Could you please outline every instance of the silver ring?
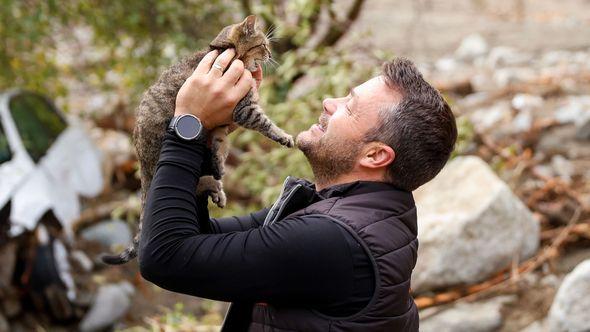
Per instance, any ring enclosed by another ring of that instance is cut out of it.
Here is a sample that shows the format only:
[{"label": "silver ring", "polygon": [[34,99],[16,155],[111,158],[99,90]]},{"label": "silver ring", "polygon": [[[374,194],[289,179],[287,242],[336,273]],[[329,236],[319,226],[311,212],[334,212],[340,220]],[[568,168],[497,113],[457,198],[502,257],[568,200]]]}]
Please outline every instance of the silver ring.
[{"label": "silver ring", "polygon": [[222,74],[224,72],[224,68],[220,65],[216,63],[214,63],[213,66],[213,68],[220,70]]}]

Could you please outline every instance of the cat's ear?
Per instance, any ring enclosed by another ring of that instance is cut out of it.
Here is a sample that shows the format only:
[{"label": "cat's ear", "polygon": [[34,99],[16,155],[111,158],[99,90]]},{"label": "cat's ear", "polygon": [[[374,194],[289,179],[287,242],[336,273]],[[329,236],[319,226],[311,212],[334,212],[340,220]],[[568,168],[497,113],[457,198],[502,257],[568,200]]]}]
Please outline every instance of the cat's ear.
[{"label": "cat's ear", "polygon": [[240,24],[243,32],[246,35],[254,35],[255,32],[256,22],[257,19],[255,15],[250,15]]},{"label": "cat's ear", "polygon": [[231,48],[235,47],[234,43],[231,41],[230,36],[232,26],[229,26],[224,28],[210,44],[211,48],[219,48],[224,49]]}]

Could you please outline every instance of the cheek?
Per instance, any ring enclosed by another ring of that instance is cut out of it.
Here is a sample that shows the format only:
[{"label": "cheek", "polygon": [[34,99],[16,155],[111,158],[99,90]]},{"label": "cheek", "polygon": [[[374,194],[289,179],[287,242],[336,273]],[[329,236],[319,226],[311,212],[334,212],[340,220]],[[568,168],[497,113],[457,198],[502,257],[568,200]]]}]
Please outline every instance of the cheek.
[{"label": "cheek", "polygon": [[332,115],[328,124],[328,132],[333,131],[333,132],[337,132],[346,131],[347,127],[351,125],[345,110],[344,111],[339,110]]}]

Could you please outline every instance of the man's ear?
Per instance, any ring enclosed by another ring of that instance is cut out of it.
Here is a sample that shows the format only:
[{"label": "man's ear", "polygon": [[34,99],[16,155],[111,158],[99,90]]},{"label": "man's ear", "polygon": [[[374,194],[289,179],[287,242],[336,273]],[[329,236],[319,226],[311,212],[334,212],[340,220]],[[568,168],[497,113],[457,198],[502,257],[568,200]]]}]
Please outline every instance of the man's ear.
[{"label": "man's ear", "polygon": [[363,155],[359,162],[361,166],[374,169],[386,167],[394,161],[395,157],[395,151],[389,146],[385,144],[378,142],[371,142],[365,147]]},{"label": "man's ear", "polygon": [[255,15],[249,15],[249,16],[245,18],[245,19],[240,25],[244,34],[247,35],[252,35],[255,33],[255,29],[256,21],[257,19]]},{"label": "man's ear", "polygon": [[234,26],[229,26],[224,28],[210,44],[212,48],[218,48],[224,49],[236,47],[233,43],[230,38]]}]

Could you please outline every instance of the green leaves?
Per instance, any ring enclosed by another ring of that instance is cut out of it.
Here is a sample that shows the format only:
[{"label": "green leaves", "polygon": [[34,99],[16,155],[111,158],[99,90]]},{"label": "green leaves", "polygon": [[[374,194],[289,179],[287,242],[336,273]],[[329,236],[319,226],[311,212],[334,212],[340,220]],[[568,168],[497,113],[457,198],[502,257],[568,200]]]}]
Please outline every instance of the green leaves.
[{"label": "green leaves", "polygon": [[[265,68],[265,77],[261,90],[261,104],[269,116],[281,127],[294,136],[317,121],[322,109],[322,98],[346,95],[351,87],[375,74],[379,60],[379,56],[368,56],[361,65],[346,51],[333,49],[334,40],[316,47],[309,42],[313,40],[323,40],[321,25],[341,24],[327,12],[334,6],[331,0],[263,1],[190,0],[168,1],[142,0],[114,1],[90,0],[73,0],[64,2],[33,0],[0,0],[0,73],[0,90],[18,86],[42,92],[53,98],[76,96],[86,101],[94,97],[111,100],[93,112],[133,112],[142,94],[164,69],[181,57],[205,47],[223,26],[242,19],[251,12],[268,28],[274,26],[276,39],[272,45],[273,57],[277,66]],[[311,170],[303,154],[296,149],[287,149],[253,131],[239,130],[232,135],[232,157],[224,180],[230,203],[226,210],[213,210],[212,215],[244,213],[271,203],[277,196],[284,178],[289,175],[312,179]],[[59,99],[64,109],[69,107],[68,99]],[[71,104],[78,108],[85,104]],[[135,218],[133,212],[126,217]]]}]

